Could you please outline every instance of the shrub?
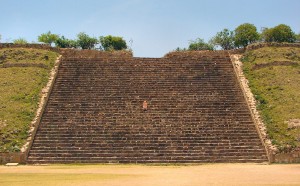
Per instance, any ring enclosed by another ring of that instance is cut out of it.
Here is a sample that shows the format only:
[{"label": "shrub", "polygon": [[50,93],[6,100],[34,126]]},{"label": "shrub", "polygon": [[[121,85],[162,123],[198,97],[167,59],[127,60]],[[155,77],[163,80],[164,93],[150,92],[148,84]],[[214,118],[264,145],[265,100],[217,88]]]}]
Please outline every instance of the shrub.
[{"label": "shrub", "polygon": [[63,48],[77,48],[78,46],[78,45],[77,41],[68,39],[63,36],[61,37],[60,37],[55,41],[55,45],[58,47]]},{"label": "shrub", "polygon": [[227,50],[234,49],[234,32],[229,30],[225,28],[220,32],[217,33],[209,42],[215,46],[220,46],[222,49]]},{"label": "shrub", "polygon": [[16,39],[12,42],[15,44],[27,44],[28,43],[26,39],[22,38],[18,38],[20,39]]},{"label": "shrub", "polygon": [[54,34],[53,34],[49,31],[46,33],[44,33],[39,36],[38,37],[38,41],[41,42],[46,43],[50,45],[56,41],[59,37],[58,35]]},{"label": "shrub", "polygon": [[188,49],[189,50],[193,51],[206,50],[214,50],[214,49],[213,45],[209,44],[205,42],[204,41],[203,39],[199,38],[195,39],[197,40],[191,41],[190,42]]},{"label": "shrub", "polygon": [[108,35],[109,36],[101,36],[99,39],[102,46],[105,51],[114,50],[120,50],[127,49],[127,45],[125,40],[121,37]]},{"label": "shrub", "polygon": [[97,38],[91,37],[85,33],[84,32],[80,32],[77,36],[78,39],[77,40],[78,45],[83,49],[91,49],[95,48],[95,46],[98,42],[98,40],[96,39]]}]

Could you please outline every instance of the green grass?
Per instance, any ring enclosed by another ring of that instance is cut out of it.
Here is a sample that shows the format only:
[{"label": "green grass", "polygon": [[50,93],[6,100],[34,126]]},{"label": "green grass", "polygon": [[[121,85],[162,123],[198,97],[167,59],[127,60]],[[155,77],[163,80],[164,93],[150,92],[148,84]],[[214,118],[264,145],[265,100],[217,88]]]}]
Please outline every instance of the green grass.
[{"label": "green grass", "polygon": [[[28,136],[29,126],[35,115],[40,97],[42,88],[47,84],[50,70],[53,67],[58,54],[44,50],[32,49],[20,49],[1,49],[0,52],[0,152],[15,152],[20,151]],[[48,68],[30,67],[19,67],[1,68],[4,63],[15,63],[44,64]]]},{"label": "green grass", "polygon": [[[244,72],[249,82],[250,87],[258,102],[257,106],[267,127],[267,133],[273,144],[277,146],[280,151],[289,151],[296,147],[300,146],[299,141],[296,139],[299,138],[300,130],[295,128],[288,128],[287,121],[291,119],[300,119],[300,48],[274,47],[265,47],[254,51],[246,52],[242,60],[244,63]],[[272,65],[272,62],[295,62],[299,65],[294,64],[289,66],[277,65]],[[269,66],[253,70],[253,67],[260,64],[269,64]]]}]

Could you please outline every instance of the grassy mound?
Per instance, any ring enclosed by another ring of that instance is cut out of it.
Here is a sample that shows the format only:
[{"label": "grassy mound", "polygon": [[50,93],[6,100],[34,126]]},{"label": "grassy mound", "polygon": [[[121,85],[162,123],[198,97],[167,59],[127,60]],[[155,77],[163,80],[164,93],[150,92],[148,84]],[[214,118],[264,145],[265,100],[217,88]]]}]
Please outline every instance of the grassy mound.
[{"label": "grassy mound", "polygon": [[46,86],[51,68],[53,67],[58,54],[50,51],[34,49],[26,49],[16,48],[12,49],[8,48],[0,50],[0,152],[11,152],[20,151],[28,136],[28,132],[31,122],[35,115],[40,97],[42,88]]},{"label": "grassy mound", "polygon": [[300,127],[293,126],[293,122],[297,122],[300,121],[300,48],[278,47],[266,47],[259,49],[246,52],[242,60],[244,63],[244,72],[249,82],[250,87],[258,102],[258,108],[266,125],[269,138],[272,140],[273,144],[277,146],[280,151],[289,151],[296,147],[300,147]]}]

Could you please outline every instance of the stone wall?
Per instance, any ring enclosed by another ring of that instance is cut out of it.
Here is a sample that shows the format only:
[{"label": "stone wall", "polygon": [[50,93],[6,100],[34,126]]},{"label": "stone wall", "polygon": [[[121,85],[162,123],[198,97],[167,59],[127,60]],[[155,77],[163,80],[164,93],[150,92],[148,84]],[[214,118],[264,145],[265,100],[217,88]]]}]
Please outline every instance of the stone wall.
[{"label": "stone wall", "polygon": [[28,153],[31,146],[33,142],[35,135],[40,123],[41,118],[48,100],[54,84],[58,71],[60,64],[60,60],[62,56],[60,55],[55,62],[54,68],[51,70],[47,85],[42,90],[42,96],[41,96],[38,108],[36,112],[36,116],[35,117],[31,123],[30,131],[29,136],[27,139],[27,141],[24,145],[21,150],[22,153],[24,153],[24,158],[27,159]]},{"label": "stone wall", "polygon": [[[132,58],[132,53],[127,51],[108,52],[92,50],[61,49],[55,48],[48,45],[42,44],[32,44],[20,45],[9,43],[3,43],[5,44],[0,44],[0,48],[33,48],[49,50],[61,53],[66,58],[127,58]],[[214,56],[217,60],[221,56],[230,53],[230,54],[235,53],[243,53],[245,49],[236,49],[238,50],[226,51],[196,51],[174,52],[167,53],[164,58],[171,59],[181,60],[185,58],[190,58],[195,59],[201,58],[208,59]],[[271,154],[271,162],[282,163],[300,163],[300,151],[296,151],[291,153]],[[0,164],[4,164],[9,162],[24,163],[26,158],[26,154],[28,151],[24,153],[0,153]],[[265,47],[300,47],[299,43],[296,44],[286,43],[281,44],[277,43],[259,43],[257,44],[249,45],[246,50],[252,50]],[[153,61],[150,62],[153,63]]]},{"label": "stone wall", "polygon": [[289,153],[283,153],[275,154],[273,157],[273,162],[276,163],[300,163],[300,150],[296,150],[298,151],[294,151]]},{"label": "stone wall", "polygon": [[231,55],[231,60],[233,64],[237,78],[238,79],[248,105],[251,112],[252,118],[255,124],[260,137],[262,142],[265,146],[267,154],[268,154],[269,162],[274,162],[274,154],[277,150],[278,149],[274,146],[273,146],[270,140],[269,138],[268,140],[265,124],[264,124],[256,107],[256,100],[253,94],[252,93],[248,83],[249,83],[244,74],[242,68],[243,70],[243,64],[240,60],[240,59],[242,55],[234,54],[235,55]]},{"label": "stone wall", "polygon": [[[75,58],[72,54],[69,58],[63,57],[55,83],[52,90],[27,160],[27,163],[162,163],[238,162],[267,162],[266,153],[258,136],[247,106],[237,82],[228,53],[229,52],[191,52],[175,53],[169,58],[118,58],[114,56],[107,58],[103,58],[104,51],[94,58],[88,54],[87,58],[81,56],[82,52],[78,52],[79,58]],[[142,104],[147,101],[147,110],[143,109]]]},{"label": "stone wall", "polygon": [[244,48],[240,48],[236,49],[228,50],[228,51],[230,55],[239,54],[243,54],[244,53],[246,49]]},{"label": "stone wall", "polygon": [[[300,163],[300,150],[298,149],[294,151],[289,153],[281,153],[273,152],[270,157],[271,163]],[[257,49],[267,47],[293,47],[300,48],[300,43],[256,43],[248,46],[247,45],[246,51],[256,50]]]},{"label": "stone wall", "polygon": [[17,152],[13,152],[15,153],[0,153],[0,164],[13,163],[23,163],[27,162],[25,160],[25,154],[23,153]]},{"label": "stone wall", "polygon": [[[255,98],[253,96],[250,90],[248,85],[248,81],[243,74],[242,67],[242,63],[237,59],[241,57],[241,55],[233,55],[231,54],[236,54],[235,50],[228,51],[231,55],[233,64],[234,64],[238,78],[240,81],[244,91],[245,91],[247,100],[250,107],[253,115],[254,115],[254,120],[258,127],[262,140],[264,143],[268,152],[269,159],[270,163],[300,163],[300,149],[297,149],[292,152],[288,153],[280,153],[276,147],[272,145],[270,140],[267,138],[266,133],[266,129],[256,108]],[[300,43],[258,43],[250,45],[249,45],[245,51],[249,51],[265,47],[300,47]]]}]

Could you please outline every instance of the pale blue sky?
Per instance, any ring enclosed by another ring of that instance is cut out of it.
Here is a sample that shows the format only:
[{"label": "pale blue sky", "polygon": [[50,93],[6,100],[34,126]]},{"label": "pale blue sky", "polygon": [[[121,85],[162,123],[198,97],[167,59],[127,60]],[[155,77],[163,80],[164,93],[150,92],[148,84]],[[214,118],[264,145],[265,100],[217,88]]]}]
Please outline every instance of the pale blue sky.
[{"label": "pale blue sky", "polygon": [[190,40],[193,40],[199,37],[207,41],[218,32],[225,28],[233,30],[239,25],[246,22],[254,24],[259,30],[263,27],[273,27],[282,23],[289,25],[295,33],[300,33],[300,0],[229,0],[225,1],[221,0],[0,0],[0,7],[1,11],[0,20],[0,34],[3,36],[1,42],[12,42],[12,40],[22,37],[29,41],[37,41],[37,36],[48,31],[74,39],[79,32],[85,32],[91,36],[102,36],[109,35],[123,36],[126,41],[133,40],[132,47],[135,56],[150,57],[161,57],[168,52],[178,47],[187,47]]}]

